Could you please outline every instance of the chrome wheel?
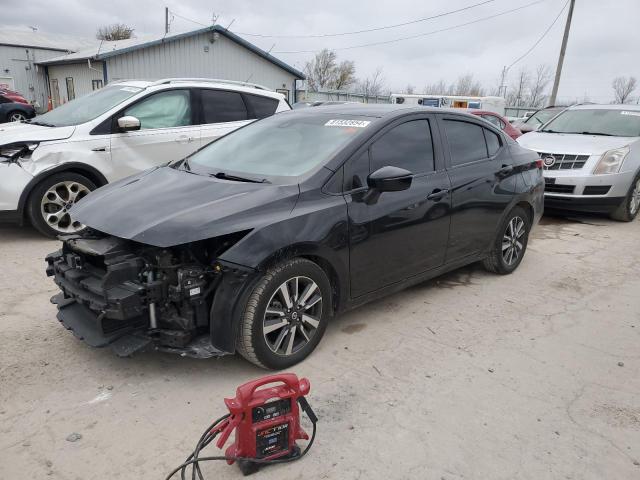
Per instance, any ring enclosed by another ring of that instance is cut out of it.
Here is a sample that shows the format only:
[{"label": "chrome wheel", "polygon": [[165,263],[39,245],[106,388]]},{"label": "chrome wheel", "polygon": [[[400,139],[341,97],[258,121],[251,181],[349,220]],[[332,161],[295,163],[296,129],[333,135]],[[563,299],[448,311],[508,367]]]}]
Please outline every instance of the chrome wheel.
[{"label": "chrome wheel", "polygon": [[41,215],[47,225],[58,233],[74,233],[84,228],[84,225],[71,219],[68,210],[78,201],[90,192],[89,188],[82,184],[74,181],[64,181],[52,185],[45,193],[41,201]]},{"label": "chrome wheel", "polygon": [[635,215],[640,207],[640,179],[638,179],[631,193],[629,206],[629,210],[631,215]]},{"label": "chrome wheel", "polygon": [[502,257],[505,264],[509,266],[517,262],[524,248],[523,239],[526,230],[524,220],[518,216],[514,216],[510,221],[503,236],[502,245]]},{"label": "chrome wheel", "polygon": [[13,112],[9,117],[9,121],[12,122],[17,122],[24,121],[26,120],[26,116],[24,114],[17,112]]},{"label": "chrome wheel", "polygon": [[277,355],[288,356],[294,354],[304,347],[311,339],[318,329],[322,315],[322,296],[320,288],[312,279],[302,276],[296,276],[282,283],[272,295],[267,305],[263,320],[263,336],[270,350]]}]

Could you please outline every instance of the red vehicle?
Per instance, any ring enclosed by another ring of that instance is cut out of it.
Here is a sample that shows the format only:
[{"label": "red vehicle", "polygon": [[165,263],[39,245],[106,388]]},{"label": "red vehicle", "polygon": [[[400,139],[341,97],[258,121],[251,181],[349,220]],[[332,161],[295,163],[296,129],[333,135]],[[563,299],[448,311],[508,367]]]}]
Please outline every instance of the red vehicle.
[{"label": "red vehicle", "polygon": [[29,102],[19,93],[11,90],[0,88],[0,95],[5,98],[14,102],[18,103],[29,104]]},{"label": "red vehicle", "polygon": [[491,123],[513,139],[515,139],[522,135],[522,132],[517,128],[510,124],[505,118],[498,114],[494,112],[474,109],[467,112],[477,115]]}]

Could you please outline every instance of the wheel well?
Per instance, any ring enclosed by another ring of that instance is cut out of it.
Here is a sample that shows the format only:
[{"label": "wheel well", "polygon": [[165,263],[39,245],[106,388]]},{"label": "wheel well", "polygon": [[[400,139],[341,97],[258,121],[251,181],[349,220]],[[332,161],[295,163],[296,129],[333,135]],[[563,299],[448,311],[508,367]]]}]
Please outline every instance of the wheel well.
[{"label": "wheel well", "polygon": [[340,304],[340,280],[338,275],[331,263],[324,258],[312,255],[301,255],[298,257],[309,260],[317,264],[324,271],[328,278],[332,289],[332,303],[333,313],[337,312]]},{"label": "wheel well", "polygon": [[530,223],[533,222],[534,216],[534,211],[532,206],[528,202],[522,201],[515,206],[518,206],[524,209],[527,214]]}]

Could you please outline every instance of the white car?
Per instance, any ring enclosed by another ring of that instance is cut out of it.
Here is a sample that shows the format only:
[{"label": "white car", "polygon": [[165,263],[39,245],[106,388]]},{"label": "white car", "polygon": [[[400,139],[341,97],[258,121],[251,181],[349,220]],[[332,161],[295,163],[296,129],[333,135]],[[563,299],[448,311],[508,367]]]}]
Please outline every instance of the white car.
[{"label": "white car", "polygon": [[156,81],[126,81],[115,83],[59,107],[28,122],[0,125],[0,221],[22,224],[26,218],[41,232],[49,236],[80,231],[84,226],[70,218],[68,211],[73,204],[93,190],[110,182],[168,162],[181,159],[214,140],[252,121],[290,108],[283,95],[253,84],[220,80],[196,79],[164,79]]},{"label": "white car", "polygon": [[538,152],[544,164],[545,188],[545,208],[601,213],[606,213],[616,220],[631,221],[637,216],[640,209],[640,105],[581,105],[567,108],[535,132],[528,133],[516,139],[522,146]]}]

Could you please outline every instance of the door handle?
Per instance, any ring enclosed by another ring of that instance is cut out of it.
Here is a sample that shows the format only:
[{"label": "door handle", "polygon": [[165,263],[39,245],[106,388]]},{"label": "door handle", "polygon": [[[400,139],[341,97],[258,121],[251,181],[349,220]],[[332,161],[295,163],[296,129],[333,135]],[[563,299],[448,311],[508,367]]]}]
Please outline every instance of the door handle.
[{"label": "door handle", "polygon": [[182,144],[184,144],[189,143],[193,141],[193,137],[190,137],[185,135],[181,135],[175,139],[175,142]]},{"label": "door handle", "polygon": [[439,200],[445,196],[449,193],[449,189],[435,189],[432,193],[427,196],[428,201],[429,200]]},{"label": "door handle", "polygon": [[91,151],[98,152],[106,152],[108,147],[106,146],[103,146],[99,147],[95,147],[91,149]]}]

